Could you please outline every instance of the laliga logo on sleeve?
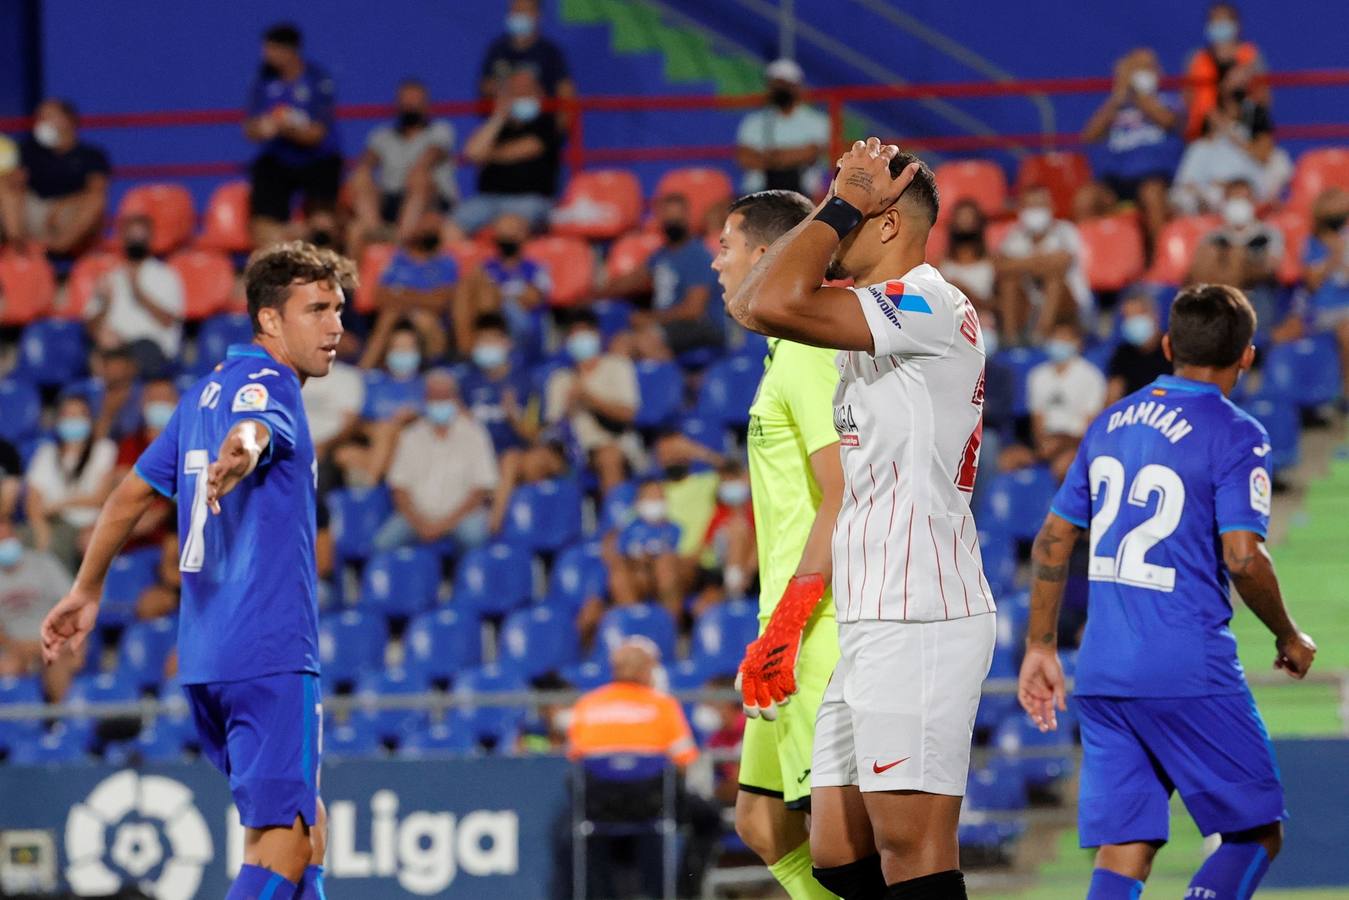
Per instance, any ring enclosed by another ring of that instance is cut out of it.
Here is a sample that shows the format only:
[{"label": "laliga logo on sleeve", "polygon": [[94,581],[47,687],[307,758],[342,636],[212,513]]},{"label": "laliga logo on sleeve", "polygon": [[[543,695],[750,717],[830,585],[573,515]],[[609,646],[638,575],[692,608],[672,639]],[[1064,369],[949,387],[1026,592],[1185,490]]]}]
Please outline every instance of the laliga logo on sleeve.
[{"label": "laliga logo on sleeve", "polygon": [[236,412],[265,411],[269,395],[266,387],[259,383],[251,383],[243,386],[237,391],[232,402],[231,411]]},{"label": "laliga logo on sleeve", "polygon": [[125,884],[134,884],[159,900],[189,900],[196,895],[205,865],[212,861],[214,848],[207,824],[194,805],[192,792],[180,783],[164,776],[140,775],[133,770],[123,770],[100,782],[83,802],[71,807],[65,828],[66,878],[76,895],[113,895]]},{"label": "laliga logo on sleeve", "polygon": [[1269,515],[1271,511],[1272,486],[1267,472],[1263,466],[1257,466],[1251,470],[1249,478],[1250,502],[1252,509],[1264,515]]}]

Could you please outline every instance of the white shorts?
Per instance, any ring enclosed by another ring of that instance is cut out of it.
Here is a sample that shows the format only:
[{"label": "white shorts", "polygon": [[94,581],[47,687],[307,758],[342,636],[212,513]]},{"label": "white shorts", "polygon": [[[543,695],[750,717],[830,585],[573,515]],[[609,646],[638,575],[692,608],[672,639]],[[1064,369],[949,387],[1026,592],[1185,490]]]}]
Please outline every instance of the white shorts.
[{"label": "white shorts", "polygon": [[963,797],[968,775],[973,726],[984,680],[989,671],[996,637],[997,616],[984,614],[950,621],[925,622],[863,621],[839,624],[840,658],[818,712],[811,775],[813,787],[858,785],[862,791],[910,790]]}]

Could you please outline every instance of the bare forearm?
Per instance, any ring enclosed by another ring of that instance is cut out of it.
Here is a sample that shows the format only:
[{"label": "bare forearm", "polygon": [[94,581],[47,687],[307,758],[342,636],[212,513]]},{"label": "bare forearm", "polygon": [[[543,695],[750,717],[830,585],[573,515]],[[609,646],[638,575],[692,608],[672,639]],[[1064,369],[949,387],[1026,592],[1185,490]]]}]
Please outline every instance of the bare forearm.
[{"label": "bare forearm", "polygon": [[609,401],[596,396],[586,391],[582,397],[585,407],[593,413],[610,420],[626,423],[631,421],[635,415],[635,411],[633,407],[617,402]]},{"label": "bare forearm", "polygon": [[1297,628],[1286,609],[1271,558],[1262,542],[1251,540],[1238,544],[1224,543],[1224,557],[1232,580],[1246,605],[1277,639],[1284,639],[1297,634]]},{"label": "bare forearm", "polygon": [[75,581],[77,588],[96,594],[101,591],[109,566],[133,532],[137,523],[153,504],[154,490],[133,470],[122,480],[104,505],[97,519]]},{"label": "bare forearm", "polygon": [[832,534],[839,511],[839,502],[823,502],[817,511],[797,568],[794,574],[799,575],[817,573],[823,576],[827,584],[832,576]]},{"label": "bare forearm", "polygon": [[505,123],[506,119],[504,115],[493,115],[471,136],[464,149],[465,156],[472,162],[476,164],[481,164],[488,161],[497,137]]},{"label": "bare forearm", "polygon": [[1052,647],[1057,645],[1058,622],[1070,557],[1080,530],[1052,513],[1035,539],[1031,556],[1032,577],[1030,618],[1027,631],[1027,644]]}]

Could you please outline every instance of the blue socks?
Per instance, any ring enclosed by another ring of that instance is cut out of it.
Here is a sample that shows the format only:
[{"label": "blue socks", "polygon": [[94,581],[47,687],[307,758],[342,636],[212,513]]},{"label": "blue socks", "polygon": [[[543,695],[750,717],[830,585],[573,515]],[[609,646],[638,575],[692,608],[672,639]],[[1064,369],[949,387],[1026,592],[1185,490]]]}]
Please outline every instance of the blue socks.
[{"label": "blue socks", "polygon": [[1087,900],[1138,900],[1141,896],[1144,886],[1143,882],[1106,869],[1096,868],[1092,874]]},{"label": "blue socks", "polygon": [[1203,864],[1191,880],[1186,897],[1207,900],[1249,900],[1267,871],[1270,862],[1266,849],[1261,844],[1244,842],[1224,843]]},{"label": "blue socks", "polygon": [[243,864],[227,895],[225,900],[293,900],[297,885],[279,874],[257,866]]},{"label": "blue socks", "polygon": [[311,865],[306,868],[301,881],[294,895],[294,900],[326,900],[323,883],[324,868],[319,865]]}]

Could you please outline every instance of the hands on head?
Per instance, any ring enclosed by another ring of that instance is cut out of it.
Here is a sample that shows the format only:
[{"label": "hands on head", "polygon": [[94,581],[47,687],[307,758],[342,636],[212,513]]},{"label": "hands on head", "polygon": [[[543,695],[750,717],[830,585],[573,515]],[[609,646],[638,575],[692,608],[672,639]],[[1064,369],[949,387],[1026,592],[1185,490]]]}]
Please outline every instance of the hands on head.
[{"label": "hands on head", "polygon": [[916,162],[908,165],[897,175],[891,175],[890,163],[900,152],[899,146],[883,143],[874,136],[864,141],[858,141],[837,160],[837,171],[830,192],[831,196],[836,196],[855,207],[866,217],[879,215],[895,203],[917,174],[919,166]]}]

